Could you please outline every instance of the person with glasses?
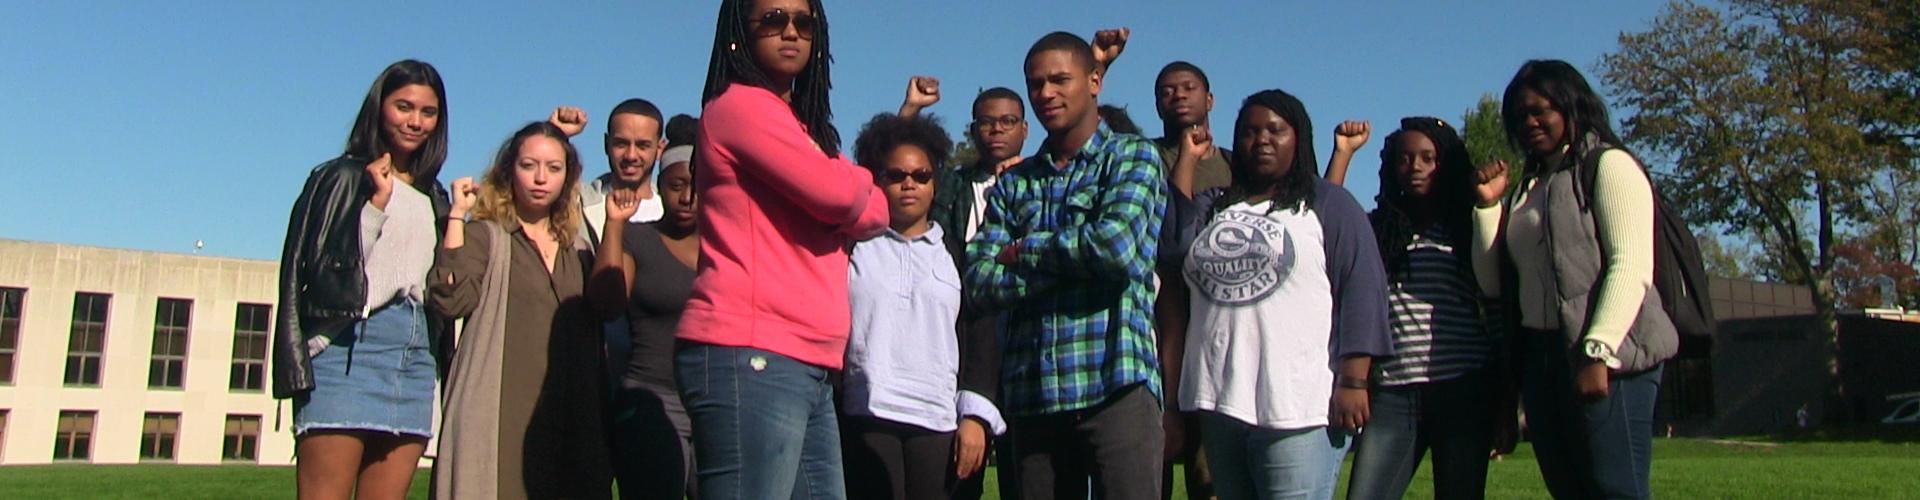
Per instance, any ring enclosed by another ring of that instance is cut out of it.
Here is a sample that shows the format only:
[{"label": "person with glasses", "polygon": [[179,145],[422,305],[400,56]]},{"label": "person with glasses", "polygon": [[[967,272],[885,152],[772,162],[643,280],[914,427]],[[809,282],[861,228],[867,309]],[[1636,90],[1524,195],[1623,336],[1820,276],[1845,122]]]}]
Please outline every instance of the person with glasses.
[{"label": "person with glasses", "polygon": [[1197,412],[1215,493],[1222,499],[1331,498],[1350,436],[1367,424],[1369,375],[1373,359],[1391,354],[1387,322],[1386,284],[1373,233],[1353,195],[1316,175],[1310,118],[1300,100],[1281,90],[1265,90],[1246,98],[1234,127],[1233,180],[1229,187],[1209,190],[1192,199],[1175,194],[1172,212],[1178,219],[1166,248],[1168,259],[1180,263],[1184,278],[1165,283],[1171,297],[1190,297],[1182,317],[1190,318],[1182,342],[1184,360],[1177,399],[1181,411]]},{"label": "person with glasses", "polygon": [[890,221],[886,199],[868,171],[849,162],[841,153],[840,135],[832,122],[828,18],[819,0],[724,0],[719,8],[696,148],[701,250],[692,290],[676,332],[675,376],[693,426],[700,496],[712,498],[840,498],[846,496],[830,372],[842,369],[851,322],[848,294],[848,247],[884,231]]},{"label": "person with glasses", "polygon": [[[942,227],[943,241],[957,269],[967,269],[966,246],[984,220],[985,194],[1003,171],[1019,162],[1028,131],[1023,100],[1017,92],[1004,87],[994,87],[978,93],[972,105],[973,119],[966,134],[978,156],[973,163],[942,169],[933,195],[930,218]],[[999,344],[1000,315],[963,303],[957,324],[961,358],[960,388],[990,400],[997,400],[999,389]],[[984,492],[984,475],[966,469],[963,465],[985,461],[990,440],[995,445],[994,452],[1007,457],[1006,440],[993,440],[983,422],[970,419],[962,421],[955,437],[957,471],[960,479],[952,498],[966,499],[979,498]],[[899,116],[911,118],[940,100],[939,80],[928,77],[912,77]],[[1014,483],[1012,467],[999,467],[998,472],[1001,497],[1010,497]]]},{"label": "person with glasses", "polygon": [[1054,32],[1033,44],[1024,61],[1029,101],[1048,133],[1041,153],[1007,170],[988,191],[986,216],[977,236],[968,244],[967,296],[975,305],[1009,315],[1002,334],[1001,407],[1011,413],[1012,456],[1002,457],[1001,467],[1017,467],[1018,498],[1085,498],[1090,485],[1098,497],[1111,500],[1159,498],[1162,445],[1160,372],[1153,334],[1154,266],[1167,191],[1159,155],[1144,137],[1111,132],[1100,120],[1097,109],[1103,78],[1091,44],[1072,33]]},{"label": "person with glasses", "polygon": [[964,425],[1003,433],[1005,426],[992,402],[983,395],[965,389],[958,381],[964,360],[955,327],[960,312],[961,288],[957,267],[943,244],[944,227],[927,217],[951,144],[947,134],[932,118],[879,114],[864,126],[855,144],[856,160],[872,169],[874,182],[887,195],[891,227],[882,235],[857,243],[852,252],[848,282],[854,323],[847,351],[840,403],[843,444],[850,499],[894,499],[949,498],[962,477],[977,476],[984,465],[984,441],[966,451],[954,434]]},{"label": "person with glasses", "polygon": [[[1379,361],[1370,394],[1371,421],[1358,441],[1347,495],[1353,499],[1401,499],[1424,455],[1430,450],[1435,498],[1482,498],[1497,422],[1511,422],[1513,413],[1503,391],[1505,374],[1497,368],[1498,338],[1473,276],[1474,248],[1471,244],[1475,173],[1464,142],[1453,127],[1438,118],[1414,117],[1401,120],[1400,129],[1388,135],[1380,155],[1379,182],[1381,192],[1369,217],[1387,275],[1393,355]],[[1495,419],[1503,406],[1508,419]]]}]

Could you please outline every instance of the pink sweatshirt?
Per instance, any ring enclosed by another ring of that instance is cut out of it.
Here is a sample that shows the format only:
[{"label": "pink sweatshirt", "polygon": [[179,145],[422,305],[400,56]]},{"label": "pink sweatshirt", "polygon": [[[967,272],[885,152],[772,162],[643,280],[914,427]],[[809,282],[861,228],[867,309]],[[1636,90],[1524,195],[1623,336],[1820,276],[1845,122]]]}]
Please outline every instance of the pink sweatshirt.
[{"label": "pink sweatshirt", "polygon": [[763,88],[734,84],[705,105],[696,146],[700,163],[696,174],[700,214],[701,254],[693,289],[676,334],[681,339],[717,345],[759,348],[810,364],[836,370],[842,366],[851,320],[848,297],[849,243],[883,232],[889,221],[887,202],[868,171],[844,159],[823,154],[783,99]]}]

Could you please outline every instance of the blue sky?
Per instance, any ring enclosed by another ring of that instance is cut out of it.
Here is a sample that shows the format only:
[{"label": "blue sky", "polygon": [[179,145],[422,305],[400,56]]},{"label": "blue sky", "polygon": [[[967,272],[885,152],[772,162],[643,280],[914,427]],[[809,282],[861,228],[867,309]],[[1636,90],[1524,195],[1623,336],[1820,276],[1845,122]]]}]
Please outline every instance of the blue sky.
[{"label": "blue sky", "polygon": [[[717,2],[636,1],[557,5],[535,2],[32,2],[0,16],[0,163],[0,237],[186,253],[201,239],[210,255],[277,259],[289,209],[309,168],[340,153],[352,118],[373,77],[390,62],[411,56],[436,64],[448,83],[447,120],[453,146],[441,180],[477,174],[508,133],[563,103],[585,107],[594,121],[579,141],[589,176],[607,169],[597,141],[610,106],[627,97],[648,97],[669,112],[697,114]],[[1430,115],[1456,120],[1483,93],[1498,92],[1526,58],[1563,58],[1589,71],[1623,31],[1641,31],[1664,3],[1634,0],[1596,6],[1558,2],[1338,2],[992,1],[958,2],[826,0],[833,31],[836,120],[848,142],[866,117],[896,109],[909,75],[938,75],[948,100],[933,108],[957,135],[975,88],[1021,85],[1020,59],[1033,40],[1054,29],[1089,35],[1103,27],[1129,26],[1134,38],[1108,80],[1101,102],[1123,105],[1150,134],[1160,129],[1152,104],[1152,78],[1162,64],[1182,58],[1206,69],[1214,85],[1216,135],[1229,126],[1241,99],[1257,90],[1280,87],[1302,98],[1314,121],[1317,151],[1323,160],[1331,154],[1331,127],[1343,118],[1374,120],[1375,140],[1356,157],[1350,189],[1370,207],[1380,138],[1403,116]],[[1029,153],[1044,133],[1034,124]]]}]

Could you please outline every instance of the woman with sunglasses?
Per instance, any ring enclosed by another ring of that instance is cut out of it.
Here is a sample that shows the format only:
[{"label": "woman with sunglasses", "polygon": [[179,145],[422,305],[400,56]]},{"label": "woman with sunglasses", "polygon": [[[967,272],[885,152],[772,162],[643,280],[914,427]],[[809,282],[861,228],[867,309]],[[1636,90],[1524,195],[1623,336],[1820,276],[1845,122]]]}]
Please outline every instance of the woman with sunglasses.
[{"label": "woman with sunglasses", "polygon": [[945,131],[932,118],[879,114],[865,125],[855,143],[856,159],[873,170],[873,181],[886,194],[891,229],[881,235],[857,244],[852,252],[849,282],[853,327],[847,351],[840,411],[850,499],[894,499],[949,498],[959,480],[980,472],[985,446],[965,451],[956,440],[956,432],[964,425],[979,430],[1005,430],[997,409],[984,395],[958,389],[961,358],[956,328],[961,300],[959,272],[943,242],[945,228],[928,220],[940,167],[946,164],[952,144]]},{"label": "woman with sunglasses", "polygon": [[1286,498],[1331,498],[1350,435],[1368,423],[1368,377],[1373,358],[1391,354],[1384,277],[1374,238],[1361,207],[1346,190],[1317,176],[1309,116],[1300,100],[1279,90],[1266,90],[1248,97],[1235,122],[1231,186],[1204,192],[1191,200],[1176,191],[1171,211],[1178,220],[1162,258],[1180,263],[1185,280],[1168,280],[1164,290],[1177,300],[1185,296],[1189,321],[1182,347],[1184,359],[1177,400],[1182,411],[1200,412],[1203,445],[1213,475],[1215,492],[1223,500]]},{"label": "woman with sunglasses", "polygon": [[1475,175],[1465,144],[1450,125],[1434,117],[1403,118],[1400,129],[1387,136],[1380,156],[1378,207],[1368,215],[1386,268],[1394,356],[1379,360],[1370,392],[1371,421],[1357,443],[1348,496],[1352,499],[1401,499],[1426,451],[1432,451],[1434,493],[1437,498],[1482,498],[1489,455],[1492,449],[1496,410],[1507,398],[1497,398],[1503,373],[1495,368],[1497,339],[1484,317],[1480,290],[1473,277],[1472,217]]},{"label": "woman with sunglasses", "polygon": [[845,496],[838,428],[828,373],[842,367],[851,319],[848,298],[848,249],[852,243],[880,234],[889,224],[887,202],[868,172],[843,158],[828,99],[830,52],[826,16],[819,0],[724,0],[719,10],[696,151],[699,162],[700,255],[693,288],[677,330],[676,374],[683,400],[693,424],[699,492],[709,498],[840,498]]}]

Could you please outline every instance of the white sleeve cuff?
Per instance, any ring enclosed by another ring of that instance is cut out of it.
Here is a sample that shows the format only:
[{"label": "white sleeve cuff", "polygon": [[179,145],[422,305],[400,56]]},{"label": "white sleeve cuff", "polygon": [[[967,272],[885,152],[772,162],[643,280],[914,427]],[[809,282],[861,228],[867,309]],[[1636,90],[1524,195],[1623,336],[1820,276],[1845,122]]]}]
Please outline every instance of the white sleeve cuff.
[{"label": "white sleeve cuff", "polygon": [[977,418],[987,423],[992,434],[996,436],[1005,434],[1007,426],[996,406],[986,397],[971,391],[962,390],[957,393],[957,405],[960,418]]}]

